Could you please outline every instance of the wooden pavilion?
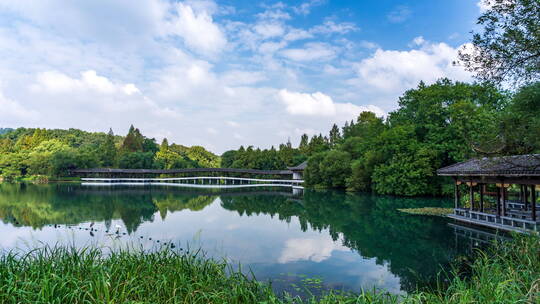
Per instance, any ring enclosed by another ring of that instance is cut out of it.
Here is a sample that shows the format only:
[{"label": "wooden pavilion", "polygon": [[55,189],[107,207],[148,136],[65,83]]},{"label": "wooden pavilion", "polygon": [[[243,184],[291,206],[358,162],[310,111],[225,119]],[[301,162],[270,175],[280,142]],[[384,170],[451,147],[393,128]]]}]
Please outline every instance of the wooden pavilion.
[{"label": "wooden pavilion", "polygon": [[529,155],[522,155],[486,158],[473,159],[442,168],[437,171],[437,175],[452,177],[454,181],[454,193],[455,199],[454,213],[448,216],[459,221],[503,230],[523,232],[534,231],[540,231],[538,196],[536,192],[540,190],[540,154],[531,154]]}]

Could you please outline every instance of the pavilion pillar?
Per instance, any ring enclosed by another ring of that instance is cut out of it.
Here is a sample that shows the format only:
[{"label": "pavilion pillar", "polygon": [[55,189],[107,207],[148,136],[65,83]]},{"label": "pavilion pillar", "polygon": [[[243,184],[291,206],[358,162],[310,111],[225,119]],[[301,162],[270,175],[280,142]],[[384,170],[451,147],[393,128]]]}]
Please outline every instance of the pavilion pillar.
[{"label": "pavilion pillar", "polygon": [[528,187],[526,185],[523,186],[524,190],[524,205],[526,212],[528,209],[529,202],[529,198]]},{"label": "pavilion pillar", "polygon": [[470,186],[469,190],[470,200],[470,210],[473,211],[474,211],[474,195],[473,182],[471,181],[469,185]]},{"label": "pavilion pillar", "polygon": [[484,212],[484,198],[485,184],[481,184],[479,185],[480,189],[480,212]]},{"label": "pavilion pillar", "polygon": [[501,214],[501,194],[502,188],[497,185],[497,197],[496,201],[497,215],[500,216]]},{"label": "pavilion pillar", "polygon": [[457,179],[454,185],[454,198],[455,196],[454,208],[457,209],[459,208],[460,194],[459,189],[459,185]]},{"label": "pavilion pillar", "polygon": [[536,221],[537,216],[536,213],[536,187],[535,185],[531,185],[531,203],[532,201],[531,210],[532,220],[535,221]]},{"label": "pavilion pillar", "polygon": [[506,189],[503,184],[502,191],[502,212],[503,216],[505,216],[507,215],[506,208],[506,196],[507,194]]}]

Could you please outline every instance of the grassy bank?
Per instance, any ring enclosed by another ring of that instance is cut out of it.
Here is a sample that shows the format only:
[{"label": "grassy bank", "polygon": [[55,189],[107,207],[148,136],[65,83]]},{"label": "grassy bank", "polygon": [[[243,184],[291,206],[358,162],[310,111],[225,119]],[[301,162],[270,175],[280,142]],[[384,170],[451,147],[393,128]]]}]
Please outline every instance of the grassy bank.
[{"label": "grassy bank", "polygon": [[359,295],[332,293],[318,299],[301,299],[276,295],[268,285],[250,279],[238,272],[232,270],[225,262],[203,258],[202,254],[186,253],[169,249],[151,253],[117,251],[104,258],[100,249],[86,249],[78,250],[60,247],[38,249],[26,255],[7,254],[0,259],[0,303],[284,303],[397,303],[401,301],[405,303],[537,303],[540,299],[540,247],[538,239],[520,237],[514,242],[498,246],[488,253],[481,254],[471,267],[464,267],[469,275],[465,276],[458,272],[454,273],[449,285],[430,292],[419,292],[402,299],[383,293],[367,293]]},{"label": "grassy bank", "polygon": [[449,214],[453,213],[453,208],[430,207],[424,207],[422,208],[410,208],[396,209],[399,211],[405,213],[416,215],[441,216],[444,217],[448,215]]}]

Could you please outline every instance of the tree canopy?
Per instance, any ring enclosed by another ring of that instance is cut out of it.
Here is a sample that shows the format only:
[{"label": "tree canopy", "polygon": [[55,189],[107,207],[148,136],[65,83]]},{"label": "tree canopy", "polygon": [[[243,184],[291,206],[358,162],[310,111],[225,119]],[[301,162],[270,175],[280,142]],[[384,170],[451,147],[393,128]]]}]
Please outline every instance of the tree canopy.
[{"label": "tree canopy", "polygon": [[0,176],[8,180],[31,176],[42,176],[55,177],[68,175],[70,170],[80,168],[107,167],[138,169],[160,169],[206,167],[219,167],[219,157],[199,146],[189,147],[173,144],[169,145],[166,138],[159,147],[153,138],[148,138],[141,134],[140,130],[131,125],[126,137],[116,136],[111,129],[107,134],[99,132],[94,133],[82,131],[77,129],[59,130],[22,128],[14,129],[2,129],[7,131],[0,135]]},{"label": "tree canopy", "polygon": [[482,26],[482,31],[473,33],[472,47],[466,47],[460,51],[459,60],[468,70],[476,74],[479,79],[500,83],[506,81],[517,84],[531,83],[540,80],[540,1],[536,0],[483,0],[485,6],[490,8],[478,19],[478,24]]},{"label": "tree canopy", "polygon": [[509,94],[488,83],[471,83],[455,82],[448,79],[441,79],[429,86],[421,82],[416,88],[407,91],[399,98],[397,110],[389,113],[386,118],[378,117],[373,112],[361,112],[356,120],[345,123],[341,129],[334,124],[327,135],[319,134],[310,137],[304,133],[297,148],[288,143],[280,145],[278,149],[261,149],[250,147],[228,151],[222,155],[222,166],[227,167],[262,169],[284,169],[288,166],[295,166],[308,158],[308,164],[304,174],[306,185],[311,187],[348,189],[352,191],[362,191],[409,196],[430,195],[443,195],[451,192],[445,179],[435,175],[438,168],[479,156],[489,155],[535,153],[540,152],[540,83],[525,86],[515,94]]}]

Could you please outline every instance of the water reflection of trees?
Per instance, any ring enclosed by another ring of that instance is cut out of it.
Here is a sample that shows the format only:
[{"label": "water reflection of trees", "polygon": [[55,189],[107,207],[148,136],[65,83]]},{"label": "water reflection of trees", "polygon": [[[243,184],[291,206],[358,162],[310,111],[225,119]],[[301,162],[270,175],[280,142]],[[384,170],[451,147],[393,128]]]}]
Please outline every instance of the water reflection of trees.
[{"label": "water reflection of trees", "polygon": [[90,221],[110,223],[116,219],[121,219],[130,233],[135,231],[144,221],[153,221],[157,211],[164,220],[168,213],[185,210],[200,211],[210,204],[219,196],[225,209],[232,210],[244,216],[267,214],[289,223],[293,217],[298,218],[302,229],[328,230],[334,240],[341,239],[345,246],[357,251],[364,257],[373,258],[380,264],[388,263],[390,271],[401,278],[402,289],[411,290],[422,280],[431,280],[440,269],[439,264],[447,264],[458,254],[465,251],[455,245],[453,233],[442,218],[411,216],[397,212],[396,208],[407,207],[438,206],[448,202],[432,199],[410,199],[365,195],[352,195],[339,192],[326,192],[306,191],[302,198],[292,197],[290,193],[278,192],[261,189],[235,191],[213,190],[198,190],[178,188],[118,188],[96,187],[86,188],[76,184],[26,185],[0,184],[0,220],[19,226],[28,226],[39,228],[51,224],[77,224]]},{"label": "water reflection of trees", "polygon": [[307,191],[301,201],[279,196],[269,197],[255,197],[251,196],[222,198],[224,208],[237,211],[240,215],[265,214],[276,216],[281,220],[290,221],[292,217],[298,217],[302,229],[328,230],[334,240],[342,239],[345,246],[357,251],[364,257],[375,258],[378,264],[388,263],[391,272],[399,276],[401,280],[402,288],[406,290],[414,290],[418,284],[423,285],[427,282],[432,281],[442,265],[447,265],[459,254],[465,252],[465,248],[460,248],[454,241],[453,232],[441,218],[412,216],[400,213],[395,209],[402,207],[418,207],[430,205],[443,205],[448,203],[435,199],[412,199],[365,195],[350,195],[338,192],[317,192]]},{"label": "water reflection of trees", "polygon": [[153,217],[156,211],[160,212],[161,217],[165,218],[167,212],[173,212],[188,209],[196,211],[201,210],[215,200],[216,195],[205,195],[195,196],[189,193],[180,193],[161,190],[137,189],[85,188],[78,185],[67,185],[63,184],[51,185],[24,185],[0,184],[0,218],[3,222],[10,223],[16,226],[30,226],[34,228],[41,228],[46,225],[55,224],[66,224],[71,225],[93,221],[97,222],[104,221],[108,227],[113,219],[121,219],[129,233],[134,232],[144,221],[153,221]]}]

